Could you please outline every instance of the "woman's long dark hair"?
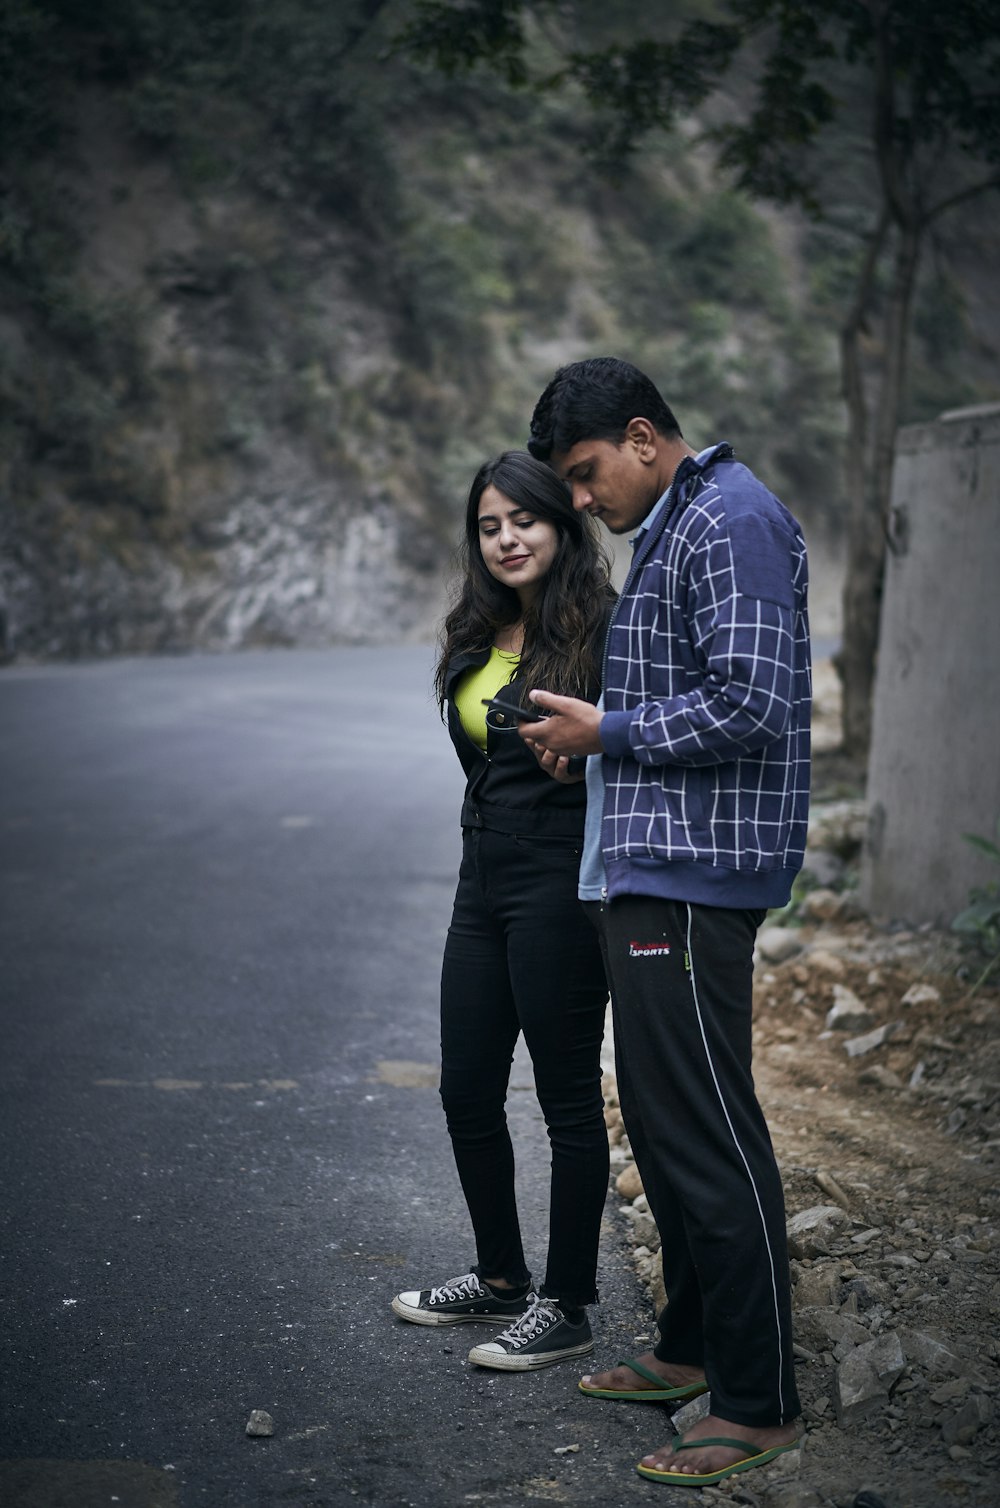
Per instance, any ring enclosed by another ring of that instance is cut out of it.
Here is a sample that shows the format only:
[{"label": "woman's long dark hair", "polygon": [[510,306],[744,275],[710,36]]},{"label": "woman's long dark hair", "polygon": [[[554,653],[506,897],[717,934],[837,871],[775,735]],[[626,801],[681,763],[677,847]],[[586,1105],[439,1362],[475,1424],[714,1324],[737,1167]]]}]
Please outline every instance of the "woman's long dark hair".
[{"label": "woman's long dark hair", "polygon": [[[443,624],[440,655],[435,673],[435,692],[442,711],[446,697],[447,666],[457,655],[491,648],[498,630],[524,620],[524,644],[516,676],[529,689],[546,689],[563,695],[594,695],[600,684],[604,628],[616,595],[610,584],[610,558],[598,538],[595,521],[573,509],[570,491],[550,468],[523,451],[508,451],[481,466],[472,484],[467,503],[464,538],[459,550],[461,579],[458,597]],[[517,592],[491,576],[481,554],[478,509],[483,492],[491,485],[518,507],[555,526],[558,537],[555,558],[533,603],[524,613]]]}]

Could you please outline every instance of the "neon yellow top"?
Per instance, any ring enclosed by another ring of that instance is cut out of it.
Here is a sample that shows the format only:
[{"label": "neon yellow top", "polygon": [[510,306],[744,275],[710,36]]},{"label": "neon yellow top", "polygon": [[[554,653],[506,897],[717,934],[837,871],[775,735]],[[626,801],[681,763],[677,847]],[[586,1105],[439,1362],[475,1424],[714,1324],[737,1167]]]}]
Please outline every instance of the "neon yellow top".
[{"label": "neon yellow top", "polygon": [[453,700],[464,730],[480,749],[485,751],[487,742],[486,709],[482,704],[483,698],[490,699],[504,685],[508,683],[520,660],[520,655],[502,651],[494,646],[486,664],[478,669],[474,667],[463,673],[456,685]]}]

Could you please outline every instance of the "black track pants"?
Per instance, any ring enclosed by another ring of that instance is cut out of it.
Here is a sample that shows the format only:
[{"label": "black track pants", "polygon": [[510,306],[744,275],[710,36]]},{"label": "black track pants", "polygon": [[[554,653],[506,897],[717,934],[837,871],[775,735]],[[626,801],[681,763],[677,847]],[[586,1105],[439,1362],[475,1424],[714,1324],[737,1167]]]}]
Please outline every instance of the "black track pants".
[{"label": "black track pants", "polygon": [[737,1424],[762,1427],[789,1421],[800,1413],[793,1371],[788,1267],[783,1192],[771,1143],[751,1075],[752,949],[763,913],[628,896],[586,908],[598,925],[612,994],[619,1096],[625,1125],[660,1238],[668,1304],[658,1319],[660,1338],[654,1350],[660,1360],[703,1366],[711,1389],[712,1413]]},{"label": "black track pants", "polygon": [[548,1258],[543,1293],[574,1307],[595,1301],[598,1238],[608,1183],[609,1159],[601,1089],[600,1053],[608,993],[598,941],[576,896],[580,843],[570,839],[515,837],[483,829],[466,831],[460,877],[442,967],[442,1097],[458,1170],[474,1228],[481,1275],[517,1283],[528,1280],[515,1197],[513,1153],[504,1109],[514,1047],[522,1030],[532,1061],[536,1088],[551,1144],[551,1184]]}]

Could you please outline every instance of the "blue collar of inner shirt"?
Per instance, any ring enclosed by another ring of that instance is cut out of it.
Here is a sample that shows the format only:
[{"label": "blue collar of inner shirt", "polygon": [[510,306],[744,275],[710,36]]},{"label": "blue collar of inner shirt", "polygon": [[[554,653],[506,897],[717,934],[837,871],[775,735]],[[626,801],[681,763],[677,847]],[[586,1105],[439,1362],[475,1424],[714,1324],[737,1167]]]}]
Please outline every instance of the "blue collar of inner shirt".
[{"label": "blue collar of inner shirt", "polygon": [[[673,488],[671,483],[639,526],[629,542],[634,551],[643,534],[649,530],[667,505]],[[710,446],[698,453],[694,459],[697,464],[702,464],[712,453],[718,447]]]},{"label": "blue collar of inner shirt", "polygon": [[631,538],[629,542],[634,551],[643,536],[653,524],[667,504],[670,497],[672,488],[672,483],[661,496],[649,513],[639,526],[635,534]]}]

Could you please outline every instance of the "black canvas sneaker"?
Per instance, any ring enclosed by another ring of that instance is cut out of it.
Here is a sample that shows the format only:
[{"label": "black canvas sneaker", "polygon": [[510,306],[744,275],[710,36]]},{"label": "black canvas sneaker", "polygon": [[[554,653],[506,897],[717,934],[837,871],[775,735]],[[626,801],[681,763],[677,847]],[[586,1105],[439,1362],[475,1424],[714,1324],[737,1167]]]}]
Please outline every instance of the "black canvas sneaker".
[{"label": "black canvas sneaker", "polygon": [[475,1322],[507,1325],[525,1312],[535,1295],[530,1289],[527,1294],[507,1300],[498,1298],[473,1272],[451,1279],[439,1286],[420,1291],[408,1291],[398,1294],[392,1301],[392,1309],[400,1317],[416,1324],[435,1325]]},{"label": "black canvas sneaker", "polygon": [[533,1301],[522,1316],[511,1324],[493,1341],[476,1346],[469,1353],[469,1361],[478,1365],[503,1370],[532,1370],[592,1351],[594,1343],[587,1317],[572,1325],[555,1304],[532,1294]]}]

